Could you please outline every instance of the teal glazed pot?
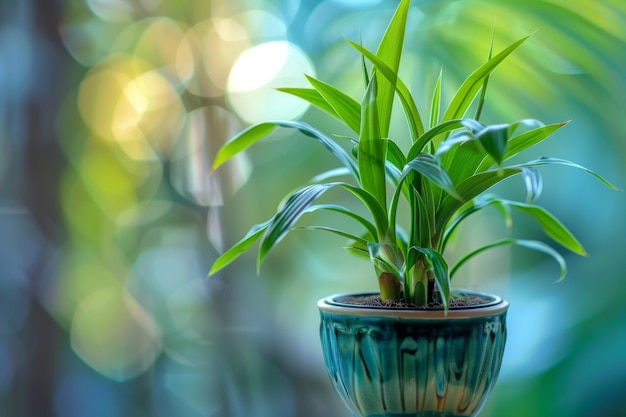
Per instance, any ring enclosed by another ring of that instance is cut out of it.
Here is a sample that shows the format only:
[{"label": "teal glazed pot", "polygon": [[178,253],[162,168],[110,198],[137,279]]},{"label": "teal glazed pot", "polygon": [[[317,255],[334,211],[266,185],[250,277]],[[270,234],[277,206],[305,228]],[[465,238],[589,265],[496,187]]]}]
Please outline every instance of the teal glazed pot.
[{"label": "teal glazed pot", "polygon": [[506,339],[505,317],[509,304],[506,300],[490,294],[474,293],[489,297],[491,301],[482,305],[450,310],[446,316],[443,311],[414,309],[413,310],[362,306],[342,303],[348,295],[336,295],[320,300],[318,304],[321,316],[320,332],[325,362],[334,386],[355,417],[464,417],[477,416],[498,376]]}]

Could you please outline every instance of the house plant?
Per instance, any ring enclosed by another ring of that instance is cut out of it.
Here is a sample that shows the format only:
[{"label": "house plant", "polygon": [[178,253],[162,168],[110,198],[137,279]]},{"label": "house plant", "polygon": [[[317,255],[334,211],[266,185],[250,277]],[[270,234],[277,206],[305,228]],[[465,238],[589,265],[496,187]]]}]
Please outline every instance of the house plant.
[{"label": "house plant", "polygon": [[[487,61],[467,77],[444,109],[441,104],[442,75],[435,86],[426,126],[408,86],[398,77],[410,0],[401,1],[375,53],[354,41],[347,41],[362,58],[364,92],[360,102],[339,89],[313,77],[307,77],[312,88],[279,88],[284,92],[297,96],[341,121],[355,133],[351,140],[335,137],[305,123],[290,121],[265,121],[249,127],[224,144],[217,153],[213,166],[214,170],[279,127],[294,129],[322,144],[342,166],[315,176],[311,182],[289,194],[269,221],[253,226],[246,235],[216,260],[209,274],[213,275],[259,242],[258,266],[287,233],[295,229],[322,230],[348,238],[348,251],[371,260],[380,291],[373,294],[336,295],[320,301],[322,346],[331,379],[353,414],[360,416],[476,416],[497,376],[506,337],[505,317],[509,302],[495,295],[451,289],[451,279],[467,260],[497,245],[518,245],[543,252],[559,262],[562,279],[567,271],[564,259],[552,246],[540,241],[506,238],[476,248],[450,266],[445,251],[465,219],[486,207],[497,207],[507,220],[512,209],[536,219],[548,236],[566,249],[584,256],[585,250],[571,232],[554,216],[534,202],[541,192],[542,182],[538,168],[545,165],[561,165],[584,170],[612,188],[616,187],[591,170],[566,160],[542,157],[525,163],[507,164],[512,158],[551,136],[567,123],[546,124],[529,119],[503,124],[485,124],[480,119],[490,75],[527,37],[520,39],[494,55],[492,46]],[[326,212],[345,217],[362,227],[361,235],[327,226],[299,226],[298,219],[311,212]],[[520,175],[527,189],[527,201],[511,201],[487,193],[493,186]],[[364,206],[369,217],[339,204],[319,202],[329,189],[341,189],[354,196],[355,202]],[[394,99],[398,98],[407,121],[405,142],[389,137]]]}]

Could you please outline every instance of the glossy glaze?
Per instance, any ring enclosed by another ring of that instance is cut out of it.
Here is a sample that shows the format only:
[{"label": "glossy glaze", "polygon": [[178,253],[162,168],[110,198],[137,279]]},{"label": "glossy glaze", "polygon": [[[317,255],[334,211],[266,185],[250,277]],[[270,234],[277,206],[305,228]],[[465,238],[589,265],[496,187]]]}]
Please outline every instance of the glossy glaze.
[{"label": "glossy glaze", "polygon": [[505,320],[508,303],[500,298],[495,305],[482,309],[455,310],[446,316],[442,312],[412,311],[399,314],[397,310],[345,307],[331,304],[335,296],[319,301],[321,320],[321,339],[328,372],[336,389],[356,417],[465,417],[477,415],[495,382],[499,371],[506,338]]}]

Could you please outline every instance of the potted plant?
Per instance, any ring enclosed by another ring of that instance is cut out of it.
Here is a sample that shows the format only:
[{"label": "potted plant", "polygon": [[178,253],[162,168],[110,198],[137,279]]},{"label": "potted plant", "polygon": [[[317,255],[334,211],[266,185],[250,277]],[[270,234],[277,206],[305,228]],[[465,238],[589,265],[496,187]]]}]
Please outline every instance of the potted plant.
[{"label": "potted plant", "polygon": [[[506,238],[476,248],[450,266],[445,251],[463,221],[486,206],[498,207],[505,217],[514,209],[536,220],[548,236],[568,250],[583,256],[586,252],[580,243],[556,217],[534,202],[543,188],[539,168],[545,165],[562,165],[583,170],[612,188],[616,187],[591,170],[566,160],[542,157],[525,163],[507,164],[508,160],[548,138],[567,123],[544,124],[530,119],[500,124],[485,124],[480,118],[490,74],[528,37],[520,39],[494,55],[492,45],[487,61],[468,76],[444,109],[441,104],[442,75],[434,88],[428,120],[423,119],[407,85],[398,77],[410,0],[401,1],[375,53],[355,42],[348,41],[362,59],[364,92],[360,101],[324,82],[308,76],[312,88],[282,88],[278,89],[301,98],[342,122],[355,133],[352,139],[339,138],[300,121],[267,121],[250,126],[223,145],[217,153],[212,170],[280,127],[294,129],[322,144],[341,166],[322,173],[289,195],[269,221],[253,226],[246,235],[216,260],[209,274],[213,275],[259,242],[258,266],[287,233],[295,229],[324,230],[349,239],[348,250],[371,261],[378,283],[377,293],[336,295],[320,300],[321,336],[326,365],[335,387],[355,416],[473,416],[478,413],[497,377],[506,338],[505,317],[509,302],[495,295],[464,290],[451,290],[451,280],[462,264],[486,250],[503,245],[519,245],[546,253],[560,263],[562,279],[566,272],[565,260],[552,246],[540,241]],[[360,235],[328,226],[299,226],[298,219],[311,212],[329,212],[345,217],[362,228]],[[495,185],[521,175],[527,188],[527,201],[512,201],[485,193]],[[364,205],[369,217],[343,205],[318,201],[329,189],[341,189],[354,197],[355,203]],[[389,136],[394,98],[400,101],[407,125],[401,141]]]}]

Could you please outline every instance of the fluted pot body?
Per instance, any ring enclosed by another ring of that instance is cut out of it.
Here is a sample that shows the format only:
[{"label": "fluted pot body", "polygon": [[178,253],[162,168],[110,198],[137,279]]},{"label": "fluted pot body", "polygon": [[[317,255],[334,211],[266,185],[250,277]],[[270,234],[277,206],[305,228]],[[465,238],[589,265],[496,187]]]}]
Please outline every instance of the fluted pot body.
[{"label": "fluted pot body", "polygon": [[476,416],[484,404],[499,372],[506,338],[505,318],[509,303],[499,297],[483,293],[493,300],[485,305],[450,310],[447,315],[438,310],[405,310],[347,305],[341,302],[345,295],[332,296],[318,301],[321,317],[321,339],[326,365],[334,386],[355,417],[462,417]]}]

